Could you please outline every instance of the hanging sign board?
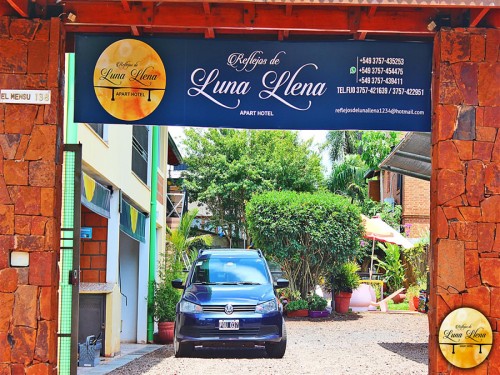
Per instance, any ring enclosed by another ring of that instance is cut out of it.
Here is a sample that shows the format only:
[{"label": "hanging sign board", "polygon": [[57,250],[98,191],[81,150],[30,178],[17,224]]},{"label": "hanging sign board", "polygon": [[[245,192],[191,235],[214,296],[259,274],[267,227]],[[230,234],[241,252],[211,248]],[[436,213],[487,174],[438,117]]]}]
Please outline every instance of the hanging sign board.
[{"label": "hanging sign board", "polygon": [[151,38],[119,39],[115,37],[78,35],[76,39],[75,122],[168,125],[261,129],[361,129],[430,131],[430,101],[432,44],[417,42],[358,41],[298,42],[214,40]]},{"label": "hanging sign board", "polygon": [[0,92],[0,103],[21,104],[32,104],[45,105],[51,103],[51,90],[16,90],[2,89]]}]

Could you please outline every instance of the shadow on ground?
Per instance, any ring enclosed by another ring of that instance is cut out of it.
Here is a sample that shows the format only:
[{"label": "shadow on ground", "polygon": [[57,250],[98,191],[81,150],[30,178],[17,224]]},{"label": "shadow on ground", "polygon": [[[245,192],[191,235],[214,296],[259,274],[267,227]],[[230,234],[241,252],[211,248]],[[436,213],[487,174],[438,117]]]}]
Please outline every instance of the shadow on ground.
[{"label": "shadow on ground", "polygon": [[359,314],[350,312],[346,314],[331,313],[328,317],[319,318],[301,317],[289,317],[285,316],[285,320],[288,321],[308,321],[313,322],[336,321],[351,321],[358,320],[363,318],[363,316]]},{"label": "shadow on ground", "polygon": [[424,364],[428,364],[428,343],[403,343],[399,342],[397,343],[379,343],[380,346],[392,352],[415,362]]},{"label": "shadow on ground", "polygon": [[141,374],[146,372],[150,369],[158,364],[166,358],[174,355],[173,349],[173,345],[166,345],[162,347],[131,362],[108,373],[109,375],[116,374]]},{"label": "shadow on ground", "polygon": [[263,358],[267,358],[267,354],[264,347],[246,348],[202,348],[200,347],[195,349],[192,357],[197,358],[222,358],[226,359],[237,358],[248,359]]}]

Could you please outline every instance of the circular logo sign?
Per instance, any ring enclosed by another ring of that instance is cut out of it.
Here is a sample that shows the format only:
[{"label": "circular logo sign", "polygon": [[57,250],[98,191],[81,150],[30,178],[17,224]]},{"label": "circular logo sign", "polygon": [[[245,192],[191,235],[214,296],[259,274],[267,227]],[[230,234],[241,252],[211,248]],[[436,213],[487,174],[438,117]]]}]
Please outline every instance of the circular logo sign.
[{"label": "circular logo sign", "polygon": [[232,305],[231,304],[227,304],[224,309],[226,314],[228,315],[232,314],[234,310]]},{"label": "circular logo sign", "polygon": [[141,41],[133,39],[124,39],[113,43],[104,50],[97,61],[94,72],[93,81],[95,93],[100,104],[111,116],[126,121],[133,121],[141,119],[152,113],[159,105],[163,97],[166,86],[166,73],[162,60],[155,50],[147,44]]},{"label": "circular logo sign", "polygon": [[486,317],[480,312],[474,309],[465,307],[457,309],[448,314],[441,324],[439,332],[439,343],[440,349],[445,358],[453,365],[460,368],[472,368],[482,363],[487,357],[491,351],[493,340],[493,336],[491,327]]}]

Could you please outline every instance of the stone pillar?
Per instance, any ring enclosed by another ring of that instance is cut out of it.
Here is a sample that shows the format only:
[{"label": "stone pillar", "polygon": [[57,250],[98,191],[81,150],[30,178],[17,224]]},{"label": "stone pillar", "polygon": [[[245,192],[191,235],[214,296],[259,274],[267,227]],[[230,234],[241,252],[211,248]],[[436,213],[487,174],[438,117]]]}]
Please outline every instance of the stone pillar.
[{"label": "stone pillar", "polygon": [[[51,105],[17,104],[0,104],[0,374],[55,374],[57,365],[58,268],[60,221],[62,118],[61,82],[64,54],[60,20],[56,18],[50,21],[20,19],[0,16],[0,89],[51,90]],[[12,251],[28,253],[29,267],[10,267],[10,255]]]},{"label": "stone pillar", "polygon": [[[429,316],[430,330],[429,347],[429,374],[500,374],[500,267],[500,75],[499,51],[500,30],[490,29],[453,29],[440,31],[435,37],[434,54],[432,153],[431,203],[431,275]],[[438,344],[438,332],[441,322],[448,313],[459,307],[472,307],[482,312],[488,319],[494,332],[493,347],[487,360],[472,370],[461,370],[449,364],[441,354]]]}]

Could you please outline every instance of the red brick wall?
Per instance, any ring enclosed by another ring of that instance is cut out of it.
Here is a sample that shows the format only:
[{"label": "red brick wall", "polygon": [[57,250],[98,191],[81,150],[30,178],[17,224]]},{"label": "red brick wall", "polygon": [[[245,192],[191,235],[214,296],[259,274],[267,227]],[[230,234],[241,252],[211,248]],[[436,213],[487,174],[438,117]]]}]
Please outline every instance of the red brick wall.
[{"label": "red brick wall", "polygon": [[[61,175],[62,116],[63,112],[60,79],[64,70],[60,19],[49,21],[17,19],[8,17],[0,17],[0,89],[36,89],[51,90],[51,105],[0,104],[0,374],[19,374],[23,373],[55,374],[57,362],[57,306],[58,275],[57,262],[59,255]],[[9,257],[12,250],[29,253],[29,268],[10,268]]]},{"label": "red brick wall", "polygon": [[[500,374],[500,366],[500,258],[500,71],[499,54],[500,30],[488,29],[456,29],[439,32],[435,38],[433,96],[431,211],[431,288],[429,317],[430,327],[429,350],[429,374]],[[490,321],[494,334],[492,351],[485,362],[471,370],[460,370],[450,365],[443,357],[438,346],[438,329],[445,316],[454,309],[463,306],[472,307],[482,312]]]},{"label": "red brick wall", "polygon": [[406,235],[411,238],[417,238],[424,237],[429,231],[430,223],[430,183],[424,180],[415,178],[408,176],[403,176],[403,200],[402,223],[405,227]]},{"label": "red brick wall", "polygon": [[107,236],[108,226],[107,219],[91,211],[82,205],[81,214],[81,227],[92,227],[92,239],[82,239],[80,243],[80,260],[81,282],[106,282],[107,241]]}]

